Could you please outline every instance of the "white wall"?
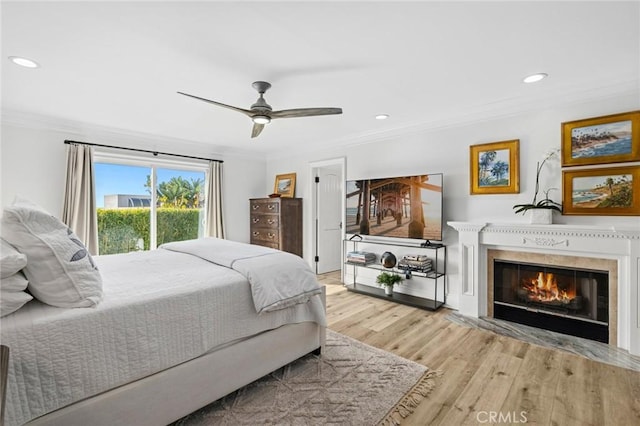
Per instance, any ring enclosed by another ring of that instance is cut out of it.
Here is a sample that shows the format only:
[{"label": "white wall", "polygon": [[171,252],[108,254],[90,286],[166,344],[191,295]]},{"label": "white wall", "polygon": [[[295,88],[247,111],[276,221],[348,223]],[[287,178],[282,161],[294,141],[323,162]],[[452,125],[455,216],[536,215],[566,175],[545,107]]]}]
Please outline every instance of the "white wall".
[{"label": "white wall", "polygon": [[[413,131],[390,137],[378,138],[373,142],[320,151],[303,153],[285,158],[272,158],[268,161],[265,191],[269,191],[275,174],[297,172],[296,196],[304,198],[305,218],[311,205],[311,184],[309,180],[309,162],[346,156],[347,180],[353,179],[443,172],[444,176],[444,221],[526,222],[527,218],[513,213],[512,205],[531,202],[534,190],[536,164],[550,148],[561,148],[561,122],[640,109],[640,99],[633,93],[566,105],[553,106],[523,114],[432,130]],[[470,195],[469,145],[502,141],[511,139],[520,139],[520,194],[488,195]],[[448,301],[450,306],[456,307],[459,290],[457,239],[457,232],[445,225],[443,241],[449,246],[447,267],[449,292]],[[632,228],[640,226],[640,217],[628,217],[562,216],[554,213],[554,223],[598,225]],[[560,189],[549,194],[557,201],[561,201],[562,176],[560,166],[558,162],[544,169],[541,180],[541,189],[552,187]],[[305,219],[304,237],[305,249],[312,236],[311,223]],[[305,250],[305,259],[311,263],[312,252]]]},{"label": "white wall", "polygon": [[[91,133],[3,123],[1,134],[1,204],[6,207],[17,194],[31,199],[56,215],[60,215],[62,208],[65,160],[65,139],[70,139],[224,159],[224,195],[227,238],[238,241],[249,242],[249,198],[263,197],[272,192],[275,174],[297,172],[296,196],[304,199],[304,256],[312,264],[310,245],[312,226],[310,219],[311,199],[310,162],[346,157],[346,179],[352,179],[443,172],[444,176],[444,221],[526,222],[526,217],[513,214],[512,205],[530,202],[533,196],[536,164],[549,149],[561,147],[561,122],[640,109],[640,100],[634,92],[623,95],[570,104],[558,105],[522,114],[428,130],[411,129],[389,136],[372,138],[341,147],[295,153],[288,152],[280,158],[250,158],[230,155],[225,157],[208,152],[206,146],[183,143],[161,146],[147,140],[125,140],[114,141],[95,137]],[[469,195],[469,145],[508,140],[520,139],[520,171],[521,193],[510,195]],[[457,234],[454,230],[445,226],[444,241],[448,246],[448,301],[450,306],[457,307],[457,296],[459,292]],[[555,215],[555,223],[614,226],[631,228],[640,226],[640,217],[600,217]],[[562,187],[560,168],[558,163],[545,169],[541,188]],[[556,191],[553,198],[560,201],[562,191]]]},{"label": "white wall", "polygon": [[1,199],[2,207],[10,205],[16,195],[27,198],[38,204],[55,216],[60,217],[62,210],[66,160],[66,145],[62,142],[66,139],[121,146],[126,146],[172,153],[220,159],[224,161],[223,193],[225,228],[229,239],[245,242],[249,242],[249,198],[264,196],[264,177],[266,173],[265,159],[245,158],[237,156],[220,156],[207,151],[207,147],[173,143],[172,146],[160,146],[142,138],[135,143],[129,140],[131,136],[116,141],[117,136],[98,138],[89,134],[64,130],[55,130],[39,126],[30,127],[3,123],[1,134]]}]

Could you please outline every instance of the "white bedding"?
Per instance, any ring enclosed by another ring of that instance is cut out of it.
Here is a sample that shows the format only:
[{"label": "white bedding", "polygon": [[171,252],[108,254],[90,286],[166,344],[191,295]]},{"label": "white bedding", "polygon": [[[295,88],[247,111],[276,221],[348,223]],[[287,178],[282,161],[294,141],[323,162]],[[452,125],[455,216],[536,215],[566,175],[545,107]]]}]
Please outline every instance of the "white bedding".
[{"label": "white bedding", "polygon": [[189,240],[164,244],[159,248],[190,254],[201,258],[213,263],[230,268],[240,273],[250,282],[255,309],[259,313],[282,309],[300,303],[306,303],[310,297],[321,293],[321,288],[313,273],[303,259],[293,254],[257,245],[250,245],[217,238],[202,238],[195,240]]},{"label": "white bedding", "polygon": [[310,321],[325,325],[324,309],[319,297],[314,297],[307,303],[276,311],[257,314],[253,303],[249,283],[241,274],[190,255],[163,250],[122,255],[100,256],[95,259],[103,278],[104,299],[97,307],[69,309],[51,307],[36,301],[30,302],[18,311],[1,319],[1,342],[11,348],[11,356],[7,392],[7,410],[5,414],[5,425],[20,425],[36,417],[87,397],[149,375],[194,358],[223,345],[285,324]]}]

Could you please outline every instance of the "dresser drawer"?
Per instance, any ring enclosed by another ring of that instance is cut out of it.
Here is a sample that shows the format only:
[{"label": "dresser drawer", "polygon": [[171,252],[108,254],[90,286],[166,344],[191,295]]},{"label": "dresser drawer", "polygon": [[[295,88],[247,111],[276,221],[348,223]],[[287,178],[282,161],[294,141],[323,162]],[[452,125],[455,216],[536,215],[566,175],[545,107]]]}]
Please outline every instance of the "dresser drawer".
[{"label": "dresser drawer", "polygon": [[252,213],[251,216],[251,229],[257,228],[261,228],[276,229],[279,227],[279,216],[275,215],[262,214]]},{"label": "dresser drawer", "polygon": [[251,208],[251,213],[279,213],[279,202],[275,201],[259,200],[252,200],[250,210]]},{"label": "dresser drawer", "polygon": [[270,242],[279,243],[279,233],[277,229],[267,229],[263,228],[259,229],[255,228],[251,230],[251,242],[256,241],[265,241]]},{"label": "dresser drawer", "polygon": [[266,241],[253,240],[252,239],[251,244],[258,245],[275,249],[279,250],[280,248],[279,243],[275,243]]}]

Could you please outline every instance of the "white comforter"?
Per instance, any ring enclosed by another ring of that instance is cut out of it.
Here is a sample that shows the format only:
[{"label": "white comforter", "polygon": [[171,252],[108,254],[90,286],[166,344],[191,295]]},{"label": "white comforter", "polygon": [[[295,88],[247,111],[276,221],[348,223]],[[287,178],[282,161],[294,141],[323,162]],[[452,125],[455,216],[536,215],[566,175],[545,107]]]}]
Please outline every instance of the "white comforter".
[{"label": "white comforter", "polygon": [[213,263],[233,269],[245,276],[251,285],[253,299],[256,311],[260,313],[282,309],[300,303],[306,303],[310,297],[321,293],[321,288],[315,276],[303,259],[295,255],[261,246],[244,244],[227,240],[212,238],[200,238],[202,239],[175,242],[164,244],[160,248],[193,255]]},{"label": "white comforter", "polygon": [[312,321],[325,325],[324,309],[320,297],[312,297],[309,302],[258,315],[254,306],[250,285],[243,276],[234,270],[216,265],[194,256],[166,250],[156,250],[122,255],[99,256],[95,259],[103,276],[104,299],[97,307],[69,309],[51,307],[35,301],[30,302],[18,311],[1,319],[1,342],[11,348],[5,419],[7,425],[19,425],[43,414],[197,357],[221,346],[285,324]]}]

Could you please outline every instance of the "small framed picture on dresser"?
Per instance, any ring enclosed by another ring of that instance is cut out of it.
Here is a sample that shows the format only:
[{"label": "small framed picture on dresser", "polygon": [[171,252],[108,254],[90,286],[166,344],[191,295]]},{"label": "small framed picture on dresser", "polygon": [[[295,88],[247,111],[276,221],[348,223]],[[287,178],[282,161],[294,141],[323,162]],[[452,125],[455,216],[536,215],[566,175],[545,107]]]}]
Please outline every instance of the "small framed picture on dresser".
[{"label": "small framed picture on dresser", "polygon": [[280,174],[276,176],[274,187],[274,193],[278,194],[282,197],[289,198],[294,198],[295,194],[296,173],[289,173],[287,174]]}]

